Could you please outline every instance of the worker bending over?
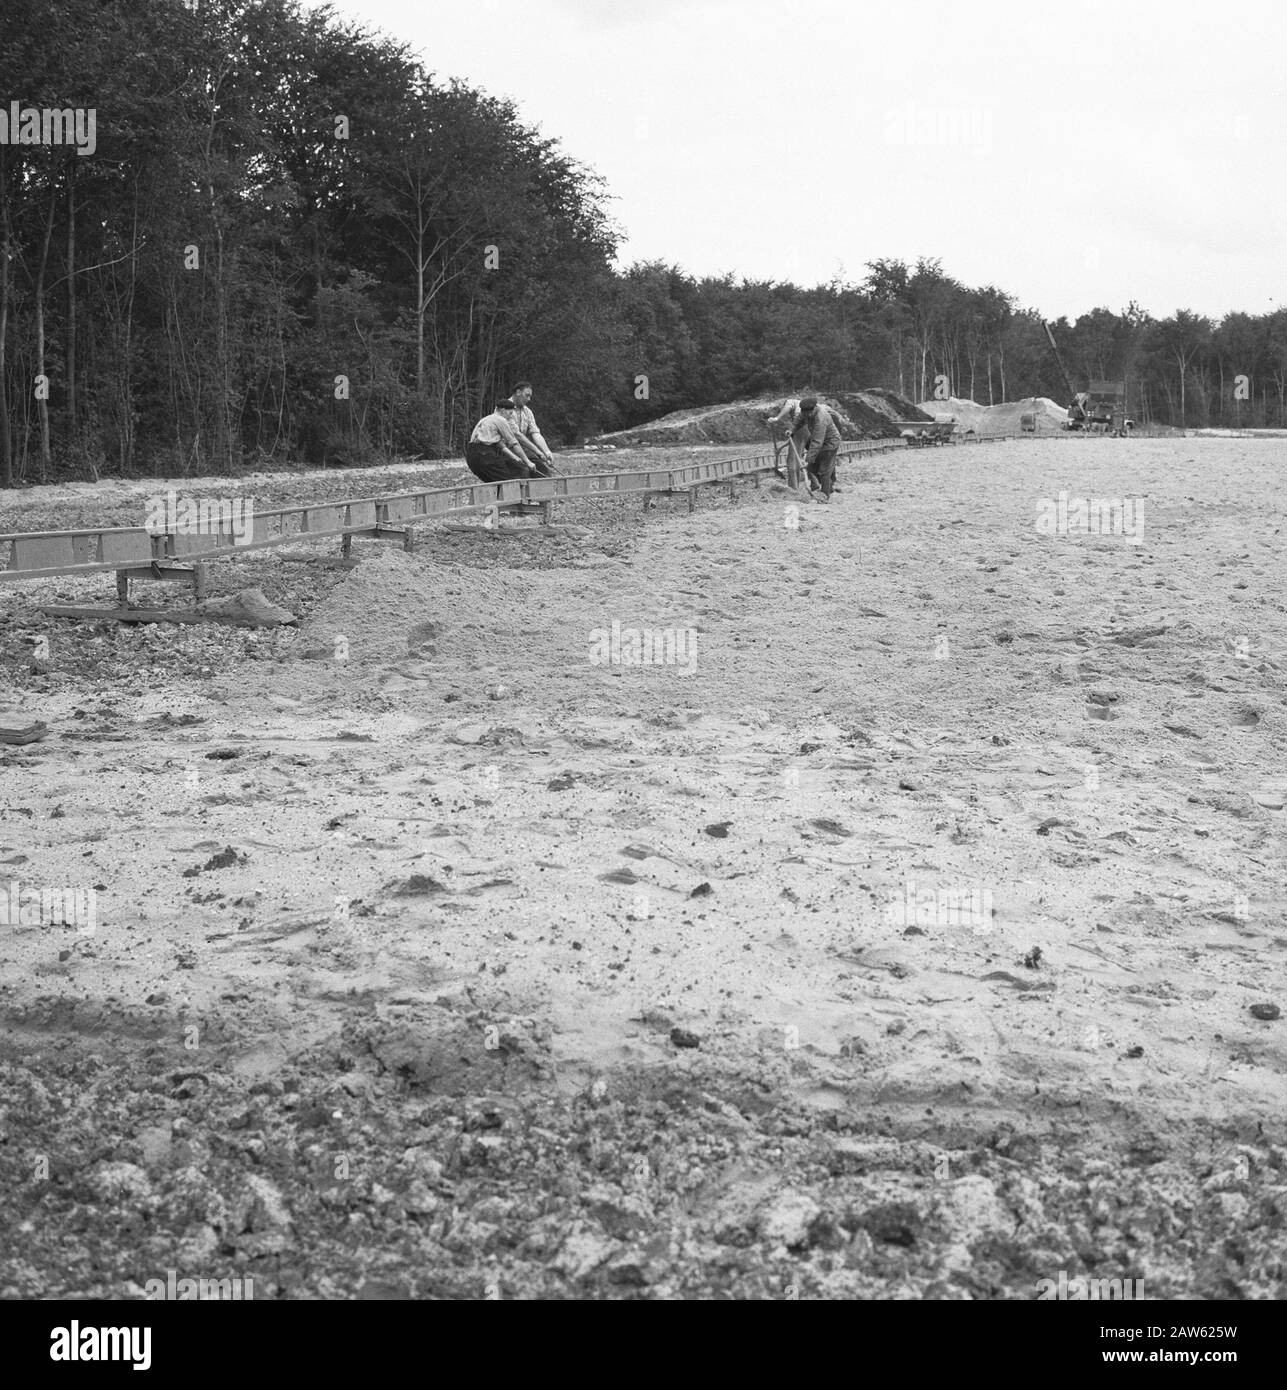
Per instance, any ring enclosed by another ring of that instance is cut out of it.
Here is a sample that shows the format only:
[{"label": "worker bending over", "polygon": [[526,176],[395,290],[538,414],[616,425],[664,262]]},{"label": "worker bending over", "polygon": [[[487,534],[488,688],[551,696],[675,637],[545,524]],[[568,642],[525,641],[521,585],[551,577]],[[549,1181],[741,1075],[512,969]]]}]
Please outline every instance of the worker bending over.
[{"label": "worker bending over", "polygon": [[466,461],[471,471],[484,482],[494,482],[534,476],[537,470],[529,461],[516,432],[517,409],[513,400],[507,398],[499,403],[493,413],[482,418],[475,426],[466,449]]},{"label": "worker bending over", "polygon": [[798,422],[792,436],[793,441],[803,457],[810,482],[810,490],[820,489],[824,501],[829,501],[834,490],[834,463],[841,441],[841,437],[832,413],[826,406],[820,405],[815,397],[810,396],[801,401]]},{"label": "worker bending over", "polygon": [[[776,441],[777,429],[781,425],[789,440],[795,435],[800,426],[802,398],[816,401],[816,397],[807,393],[804,397],[787,397],[776,414],[765,417]],[[832,492],[841,491],[834,461],[832,471]],[[809,481],[810,491],[816,490],[817,485],[811,475]]]}]

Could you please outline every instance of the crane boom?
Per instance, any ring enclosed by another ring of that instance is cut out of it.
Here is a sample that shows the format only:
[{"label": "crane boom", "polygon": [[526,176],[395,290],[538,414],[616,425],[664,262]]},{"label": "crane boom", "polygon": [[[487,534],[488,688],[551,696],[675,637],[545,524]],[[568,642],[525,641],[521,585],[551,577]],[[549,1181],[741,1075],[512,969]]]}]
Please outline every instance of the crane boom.
[{"label": "crane boom", "polygon": [[1054,336],[1049,324],[1043,320],[1043,325],[1054,356],[1062,375],[1070,401],[1074,400],[1077,395],[1058,349]]},{"label": "crane boom", "polygon": [[1084,427],[1087,419],[1087,407],[1085,393],[1079,393],[1075,390],[1059,351],[1052,331],[1049,324],[1043,320],[1043,326],[1066,387],[1069,399],[1068,412],[1069,417],[1068,428],[1076,430]]}]

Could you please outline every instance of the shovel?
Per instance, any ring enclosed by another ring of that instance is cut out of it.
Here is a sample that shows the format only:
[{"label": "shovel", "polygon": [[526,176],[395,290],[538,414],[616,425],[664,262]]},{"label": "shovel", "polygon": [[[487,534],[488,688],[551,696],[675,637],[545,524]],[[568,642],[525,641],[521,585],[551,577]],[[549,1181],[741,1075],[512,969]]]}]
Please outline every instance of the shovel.
[{"label": "shovel", "polygon": [[794,438],[788,437],[787,444],[790,457],[788,464],[788,481],[793,489],[806,495],[810,501],[814,501],[811,491],[806,491],[808,485],[805,481],[806,471],[803,461],[794,443]]}]

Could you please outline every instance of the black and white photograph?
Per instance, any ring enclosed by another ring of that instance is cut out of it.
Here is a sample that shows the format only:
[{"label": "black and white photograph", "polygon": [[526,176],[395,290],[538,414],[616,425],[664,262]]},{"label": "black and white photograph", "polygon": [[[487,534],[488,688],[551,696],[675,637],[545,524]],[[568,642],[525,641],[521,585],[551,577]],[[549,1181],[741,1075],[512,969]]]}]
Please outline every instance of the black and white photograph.
[{"label": "black and white photograph", "polygon": [[[878,1303],[925,1370],[959,1365],[948,1303],[976,1305],[1036,1365],[1253,1363],[1251,1308],[1287,1299],[1287,18],[1280,4],[814,0],[0,0],[0,1308],[40,1369],[78,1360],[175,1376],[282,1304],[342,1305],[319,1331],[411,1327],[406,1302]],[[325,1339],[256,1362],[261,1374],[328,1369]],[[178,1316],[168,1304],[217,1301],[253,1306]]]}]

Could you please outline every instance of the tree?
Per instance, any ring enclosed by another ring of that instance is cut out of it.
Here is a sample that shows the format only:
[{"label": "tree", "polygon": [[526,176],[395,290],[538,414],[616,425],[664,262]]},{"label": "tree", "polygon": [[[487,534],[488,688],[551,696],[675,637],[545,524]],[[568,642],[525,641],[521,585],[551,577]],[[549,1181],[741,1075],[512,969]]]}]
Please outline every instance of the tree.
[{"label": "tree", "polygon": [[1195,358],[1209,344],[1212,331],[1211,320],[1180,308],[1171,318],[1162,321],[1154,328],[1154,340],[1176,365],[1179,394],[1179,423],[1182,427],[1187,423],[1186,384],[1190,368]]}]

